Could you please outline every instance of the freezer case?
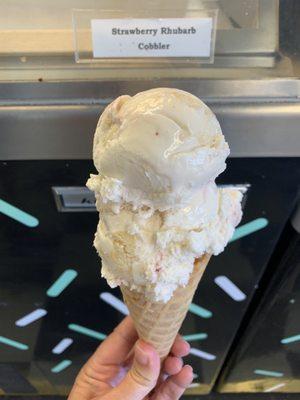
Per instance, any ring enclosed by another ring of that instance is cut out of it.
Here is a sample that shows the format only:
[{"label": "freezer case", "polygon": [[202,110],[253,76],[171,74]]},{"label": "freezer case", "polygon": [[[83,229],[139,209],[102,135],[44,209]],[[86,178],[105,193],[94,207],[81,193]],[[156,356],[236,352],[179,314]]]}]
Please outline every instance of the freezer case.
[{"label": "freezer case", "polygon": [[244,333],[239,341],[225,372],[220,381],[219,392],[267,392],[300,393],[300,374],[299,363],[300,351],[299,346],[300,336],[300,225],[298,220],[297,225],[289,223],[281,240],[281,254],[276,253],[264,279],[265,292],[249,323],[244,329]]},{"label": "freezer case", "polygon": [[[28,395],[67,394],[80,368],[94,350],[124,316],[127,312],[117,289],[111,290],[100,276],[100,260],[91,245],[98,220],[92,197],[83,189],[88,176],[94,169],[91,159],[93,130],[104,104],[109,98],[126,93],[134,93],[154,86],[173,86],[188,90],[205,99],[217,114],[235,157],[228,160],[228,167],[218,180],[218,184],[247,186],[243,220],[224,253],[212,259],[200,284],[181,332],[191,344],[192,350],[188,360],[194,368],[195,380],[188,392],[191,396],[210,392],[213,387],[244,317],[295,204],[297,193],[295,182],[299,179],[299,160],[296,147],[292,145],[295,138],[294,127],[299,125],[296,103],[280,103],[236,101],[226,98],[229,87],[241,95],[241,87],[246,91],[248,83],[226,82],[218,89],[207,82],[160,81],[156,82],[134,82],[79,84],[40,84],[29,90],[25,83],[7,88],[5,92],[8,99],[12,90],[22,96],[18,104],[0,107],[0,246],[0,389],[2,393]],[[59,97],[68,94],[68,98],[63,101]],[[81,96],[80,101],[76,96],[76,89]],[[30,92],[35,100],[27,99]],[[283,94],[289,93],[283,85]],[[44,100],[47,93],[48,105]],[[250,86],[253,95],[253,81]]]}]

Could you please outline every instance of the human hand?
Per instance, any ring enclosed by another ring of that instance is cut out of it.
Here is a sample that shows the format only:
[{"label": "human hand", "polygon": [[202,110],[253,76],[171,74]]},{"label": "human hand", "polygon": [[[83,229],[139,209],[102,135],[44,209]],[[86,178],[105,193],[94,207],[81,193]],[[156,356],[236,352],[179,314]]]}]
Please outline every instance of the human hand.
[{"label": "human hand", "polygon": [[81,370],[76,379],[68,399],[69,400],[178,400],[193,380],[193,369],[188,365],[183,366],[182,357],[188,354],[190,346],[178,334],[170,353],[164,362],[161,373],[159,356],[153,347],[138,338],[131,317],[126,317],[98,348]]}]

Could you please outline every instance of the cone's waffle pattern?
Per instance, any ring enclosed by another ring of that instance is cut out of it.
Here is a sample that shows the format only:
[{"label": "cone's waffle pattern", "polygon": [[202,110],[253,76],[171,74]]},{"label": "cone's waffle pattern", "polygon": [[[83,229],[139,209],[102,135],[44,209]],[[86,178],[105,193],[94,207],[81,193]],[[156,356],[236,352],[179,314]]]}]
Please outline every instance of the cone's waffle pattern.
[{"label": "cone's waffle pattern", "polygon": [[162,359],[168,354],[186,315],[198,284],[204,272],[211,255],[206,255],[195,262],[195,265],[188,284],[184,287],[177,288],[172,297],[167,303],[157,302],[151,302],[146,299],[142,293],[131,291],[126,287],[122,286],[121,289],[123,296],[140,338],[154,346]]}]

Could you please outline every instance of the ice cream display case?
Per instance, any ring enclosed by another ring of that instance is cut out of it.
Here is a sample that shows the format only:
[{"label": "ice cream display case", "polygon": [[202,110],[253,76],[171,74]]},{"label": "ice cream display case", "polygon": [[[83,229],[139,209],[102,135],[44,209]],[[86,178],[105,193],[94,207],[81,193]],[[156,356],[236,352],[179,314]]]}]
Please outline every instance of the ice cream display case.
[{"label": "ice cream display case", "polygon": [[[232,151],[227,170],[218,179],[218,185],[238,185],[246,188],[243,219],[226,251],[211,261],[200,284],[181,332],[191,344],[192,350],[188,360],[194,367],[195,380],[188,392],[193,396],[208,393],[212,390],[241,326],[262,279],[285,226],[295,206],[299,176],[298,141],[299,105],[296,100],[298,88],[289,81],[281,82],[257,83],[257,102],[248,102],[243,92],[247,89],[247,83],[223,82],[223,88],[217,89],[216,82],[182,81],[138,82],[117,82],[89,83],[84,87],[82,83],[48,84],[31,84],[31,92],[36,96],[25,107],[23,102],[28,95],[25,84],[19,83],[18,91],[23,97],[18,104],[2,107],[0,112],[1,130],[1,261],[1,364],[0,386],[3,393],[29,395],[66,395],[78,370],[96,347],[122,318],[127,312],[118,290],[109,288],[99,273],[100,265],[98,257],[91,245],[98,218],[92,194],[84,186],[92,167],[91,147],[95,124],[107,100],[117,94],[133,94],[154,86],[175,87],[187,90],[202,97],[216,113]],[[272,102],[260,97],[260,85],[264,85],[264,96],[281,93],[285,102]],[[38,104],[37,98],[43,98],[43,90],[52,95],[51,105]],[[1,84],[7,99],[16,90],[17,86]],[[228,99],[226,85],[239,96]],[[69,93],[68,104],[61,104],[60,96]],[[88,104],[91,93],[99,98]],[[261,361],[256,369],[266,369]],[[82,105],[75,98],[80,92]],[[250,86],[253,94],[253,82]]]},{"label": "ice cream display case", "polygon": [[299,264],[300,260],[299,229],[299,216],[295,215],[288,224],[281,242],[284,250],[276,255],[278,259],[278,264],[275,271],[270,271],[269,280],[262,299],[249,323],[244,336],[240,341],[235,354],[227,368],[227,373],[222,377],[219,388],[220,392],[265,392],[280,391],[285,393],[294,392],[299,393],[299,375],[298,362],[299,350],[298,346],[300,338],[298,331],[299,321],[299,309],[297,305],[299,301]]},{"label": "ice cream display case", "polygon": [[[294,39],[297,28],[297,0],[248,0],[244,1],[228,0],[154,0],[128,1],[125,6],[123,1],[95,0],[79,1],[71,5],[68,1],[51,1],[45,0],[42,5],[38,0],[27,1],[28,15],[21,12],[23,3],[21,0],[8,3],[1,0],[0,32],[2,39],[0,45],[0,59],[3,80],[55,80],[59,79],[70,80],[112,79],[127,78],[135,79],[164,77],[235,78],[250,78],[297,76],[290,58],[298,42]],[[129,30],[129,24],[133,24]]]}]

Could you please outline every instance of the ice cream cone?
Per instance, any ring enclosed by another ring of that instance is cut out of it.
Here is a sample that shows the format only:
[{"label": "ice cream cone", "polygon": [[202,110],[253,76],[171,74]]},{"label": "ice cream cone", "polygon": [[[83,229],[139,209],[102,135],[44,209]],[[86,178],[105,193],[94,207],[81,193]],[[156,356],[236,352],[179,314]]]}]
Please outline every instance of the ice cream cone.
[{"label": "ice cream cone", "polygon": [[152,302],[146,299],[142,293],[131,291],[125,286],[121,286],[121,290],[125,301],[135,325],[137,331],[140,338],[153,345],[159,353],[161,359],[165,358],[169,352],[186,315],[198,284],[210,259],[210,255],[206,254],[201,258],[195,261],[194,268],[188,283],[185,287],[178,287],[171,298],[167,303],[159,302]]}]

